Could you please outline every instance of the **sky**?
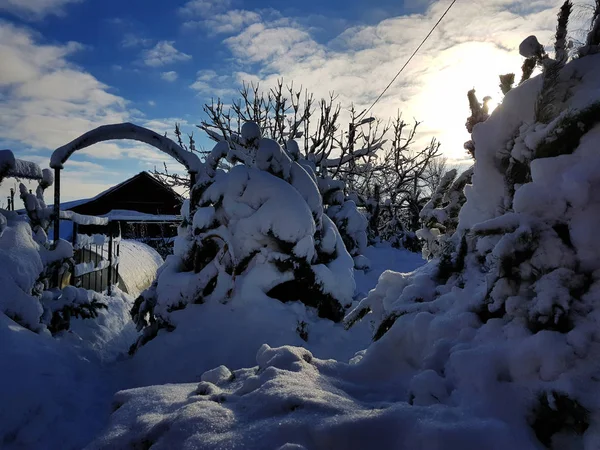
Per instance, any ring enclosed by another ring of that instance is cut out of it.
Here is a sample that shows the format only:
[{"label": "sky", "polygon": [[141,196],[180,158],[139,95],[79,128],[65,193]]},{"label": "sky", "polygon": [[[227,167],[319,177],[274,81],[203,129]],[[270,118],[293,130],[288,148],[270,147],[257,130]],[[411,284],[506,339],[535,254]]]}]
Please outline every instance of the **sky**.
[{"label": "sky", "polygon": [[[280,79],[305,87],[319,99],[334,91],[345,112],[353,103],[360,111],[374,101],[445,10],[451,0],[308,0],[284,2],[271,0],[0,0],[0,148],[12,149],[17,157],[47,166],[53,150],[89,130],[106,123],[132,122],[171,136],[176,121],[206,149],[213,144],[194,125],[205,119],[202,106],[217,96],[230,104],[243,82],[259,82],[266,90]],[[519,42],[534,33],[542,43],[551,45],[560,0],[459,0],[435,32],[369,115],[386,121],[400,112],[407,121],[420,120],[419,146],[436,136],[451,164],[465,160],[463,142],[469,139],[464,124],[469,113],[466,92],[474,87],[480,97],[487,95],[499,102],[498,74],[520,71]],[[87,198],[141,171],[168,164],[170,170],[182,170],[171,158],[144,144],[116,141],[99,144],[77,152],[65,165],[62,177],[62,201]],[[0,205],[5,205],[6,192],[16,182],[7,178],[0,187]]]}]

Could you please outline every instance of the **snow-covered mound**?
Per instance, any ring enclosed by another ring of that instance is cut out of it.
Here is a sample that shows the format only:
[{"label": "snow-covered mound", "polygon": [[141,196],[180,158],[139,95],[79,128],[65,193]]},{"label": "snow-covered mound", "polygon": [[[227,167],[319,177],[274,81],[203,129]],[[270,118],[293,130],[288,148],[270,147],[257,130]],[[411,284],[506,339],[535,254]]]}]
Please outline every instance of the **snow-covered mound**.
[{"label": "snow-covered mound", "polygon": [[146,244],[136,241],[123,239],[120,243],[119,254],[119,288],[131,296],[136,297],[144,290],[150,286],[154,280],[158,269],[163,264],[163,260],[156,250]]},{"label": "snow-covered mound", "polygon": [[[207,373],[200,384],[138,389],[120,393],[110,428],[89,448],[128,448],[143,445],[159,448],[295,448],[510,449],[597,449],[600,445],[599,359],[600,355],[600,244],[594,232],[600,220],[600,77],[600,55],[589,55],[566,65],[554,79],[549,72],[512,90],[488,120],[475,126],[473,137],[476,159],[472,184],[465,187],[467,201],[460,214],[453,250],[410,275],[387,272],[357,310],[378,324],[375,343],[355,358],[352,365],[314,359],[306,350],[294,348],[260,349],[257,359],[258,367],[230,373],[223,368]],[[547,124],[538,121],[542,110],[544,118],[553,113]]]},{"label": "snow-covered mound", "polygon": [[[530,448],[534,448],[526,430],[513,428],[510,423],[501,420],[478,416],[478,412],[427,404],[413,405],[403,401],[403,390],[398,380],[391,380],[383,374],[366,371],[360,367],[316,359],[305,349],[294,347],[271,348],[265,344],[256,355],[257,367],[232,372],[222,366],[202,375],[202,381],[198,383],[156,386],[119,392],[114,399],[114,408],[110,428],[85,450],[147,448],[168,449],[177,448],[202,449],[242,448],[247,450],[406,449],[436,450],[440,449],[481,450],[524,449],[523,443],[529,440]],[[420,378],[420,389],[425,392],[433,388],[440,392],[436,373],[428,373]]]}]

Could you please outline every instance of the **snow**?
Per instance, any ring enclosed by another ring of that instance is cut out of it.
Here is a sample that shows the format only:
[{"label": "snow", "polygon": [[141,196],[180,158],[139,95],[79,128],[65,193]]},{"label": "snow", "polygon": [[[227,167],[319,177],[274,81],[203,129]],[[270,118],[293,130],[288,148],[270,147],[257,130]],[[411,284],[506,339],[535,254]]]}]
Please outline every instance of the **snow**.
[{"label": "snow", "polygon": [[110,220],[106,217],[102,217],[82,215],[71,211],[64,211],[60,210],[60,219],[67,220],[76,223],[79,225],[107,225]]},{"label": "snow", "polygon": [[118,271],[122,286],[120,286],[127,294],[133,297],[137,297],[142,291],[149,287],[156,277],[156,272],[163,263],[161,256],[151,247],[143,243],[131,240],[124,239],[120,241]]},{"label": "snow", "polygon": [[39,180],[43,179],[50,184],[52,184],[52,179],[35,163],[15,158],[14,153],[10,150],[6,149],[4,150],[0,150],[0,180],[5,177],[12,177],[30,179],[35,179]]},{"label": "snow", "polygon": [[[14,167],[9,171],[8,175],[18,178],[35,179],[39,180],[44,178],[41,168],[35,163],[28,161],[17,159],[16,158]],[[48,178],[46,175],[46,179]]]},{"label": "snow", "polygon": [[[445,251],[426,264],[417,256],[385,246],[365,248],[364,256],[373,261],[370,269],[352,272],[353,260],[328,216],[316,214],[307,194],[313,185],[293,182],[295,162],[251,125],[242,130],[242,141],[253,146],[229,149],[223,141],[212,150],[192,194],[195,203],[185,202],[174,252],[156,272],[156,282],[138,298],[136,321],[145,338],[154,330],[154,337],[134,344],[132,357],[123,354],[139,337],[127,315],[132,300],[119,292],[101,299],[109,306],[96,321],[74,321],[72,330],[52,337],[40,326],[32,289],[46,259],[25,221],[8,212],[0,241],[0,278],[9,296],[0,298],[0,361],[11,361],[0,373],[0,403],[16,407],[0,408],[0,441],[5,448],[127,449],[131,448],[358,449],[364,448],[441,450],[470,449],[598,449],[600,440],[598,380],[600,271],[598,238],[595,232],[600,214],[600,160],[597,154],[600,126],[595,119],[578,122],[566,141],[561,141],[572,120],[600,101],[599,56],[585,56],[565,66],[558,83],[569,92],[550,123],[536,123],[537,100],[543,84],[539,76],[510,91],[488,119],[474,126],[472,136],[476,158],[472,179],[464,188],[465,201],[456,224],[450,210],[461,202],[462,189],[437,196],[424,214],[438,223],[452,221]],[[297,275],[278,267],[280,263],[307,264],[323,291],[343,300],[344,323],[320,318],[317,309],[297,301],[282,302],[265,295],[270,288]],[[215,259],[199,269],[193,247],[215,241]],[[226,173],[217,169],[219,160],[227,154],[246,159]],[[61,301],[77,303],[90,294],[73,288],[63,290]],[[538,153],[541,146],[560,141],[559,156]],[[537,40],[522,44],[522,54],[531,55]],[[212,292],[204,293],[210,280],[219,278]],[[238,270],[240,259],[251,255],[247,267]],[[323,263],[314,262],[324,252],[333,258]],[[15,324],[17,307],[19,320],[39,334]],[[426,229],[436,238],[442,235],[439,228]],[[144,251],[136,248],[131,253],[137,260]],[[312,180],[311,171],[297,165]]]},{"label": "snow", "polygon": [[128,348],[123,344],[135,338],[135,329],[129,319],[128,312],[131,300],[117,294],[104,300],[109,306],[108,310],[100,312],[100,317],[93,321],[74,319],[72,331],[58,338],[36,334],[19,326],[0,312],[0,361],[10,362],[3,365],[0,374],[0,438],[2,448],[7,450],[26,449],[65,450],[81,448],[101,430],[110,411],[112,393],[124,383],[107,364]]},{"label": "snow", "polygon": [[540,55],[543,51],[543,46],[541,45],[536,37],[532,35],[523,40],[519,46],[519,51],[520,55],[526,58],[534,57]]},{"label": "snow", "polygon": [[[102,296],[102,300],[109,306],[94,320],[73,319],[70,331],[53,337],[28,331],[0,313],[0,361],[11,361],[0,372],[0,403],[12,408],[0,408],[0,441],[3,449],[37,448],[44,449],[81,449],[96,436],[106,424],[112,408],[120,401],[112,396],[118,390],[160,383],[190,382],[210,384],[223,383],[232,378],[232,370],[254,365],[256,352],[266,341],[274,346],[290,344],[307,346],[322,357],[347,360],[369,343],[371,331],[368,327],[359,325],[348,334],[341,325],[326,321],[316,322],[315,312],[300,304],[290,306],[271,299],[258,300],[242,296],[227,304],[192,305],[174,314],[176,330],[152,341],[139,349],[133,358],[127,359],[124,355],[138,336],[129,316],[132,299],[118,291],[110,297]],[[29,260],[38,258],[37,245],[28,237],[31,231],[22,219],[13,214],[16,224],[11,219],[0,242],[15,255],[14,273],[0,271],[0,277],[30,285],[41,268],[41,262],[28,274],[17,266],[21,261],[26,268],[24,248],[31,248]],[[384,267],[386,258],[394,256],[399,267],[412,267],[413,261],[402,261],[415,255],[390,248],[379,248],[369,253],[369,257],[377,262],[377,267]],[[132,244],[130,257],[137,258],[147,250],[142,243],[123,241],[124,245]],[[295,331],[299,320],[308,321],[308,342],[304,342]],[[363,281],[363,288],[367,289],[375,284],[375,273]],[[262,349],[264,364],[278,361]],[[81,290],[67,291],[64,300],[79,296]],[[22,237],[12,238],[21,226]],[[11,286],[3,282],[3,290]]]},{"label": "snow", "polygon": [[[117,409],[111,419],[111,426],[92,444],[85,448],[89,450],[134,448],[142,443],[158,448],[183,448],[206,449],[212,448],[277,449],[355,449],[376,448],[380,449],[417,448],[425,450],[536,448],[524,428],[513,428],[499,420],[478,416],[478,412],[435,405],[421,405],[389,400],[404,396],[392,380],[380,383],[367,392],[361,388],[361,379],[367,375],[361,365],[353,365],[318,359],[305,349],[290,347],[272,348],[266,345],[260,348],[256,356],[256,367],[234,371],[232,377],[209,378],[217,382],[204,381],[197,383],[157,386],[120,392],[115,398]],[[421,404],[441,389],[440,379],[429,372],[430,377],[421,376],[417,392]]]},{"label": "snow", "polygon": [[184,165],[189,172],[198,172],[201,164],[197,155],[182,148],[169,138],[160,135],[152,131],[134,124],[129,123],[102,125],[101,126],[84,134],[54,151],[51,157],[50,163],[50,167],[56,169],[62,169],[64,164],[73,153],[77,151],[95,144],[109,140],[121,140],[126,139],[139,141],[151,145],[172,157],[180,163]]},{"label": "snow", "polygon": [[101,216],[106,218],[110,221],[144,222],[178,222],[182,220],[182,217],[178,215],[168,215],[150,214],[129,210],[112,210],[108,213]]},{"label": "snow", "polygon": [[14,155],[12,151],[7,149],[3,149],[5,150],[0,150],[0,173],[4,173],[12,169],[15,165],[15,159]]},{"label": "snow", "polygon": [[39,245],[33,240],[31,229],[24,219],[11,212],[4,212],[8,225],[0,236],[0,286],[2,286],[2,295],[0,295],[0,312],[11,317],[19,317],[23,323],[35,330],[41,329],[40,320],[43,311],[39,302],[30,295],[37,279],[43,268]]}]

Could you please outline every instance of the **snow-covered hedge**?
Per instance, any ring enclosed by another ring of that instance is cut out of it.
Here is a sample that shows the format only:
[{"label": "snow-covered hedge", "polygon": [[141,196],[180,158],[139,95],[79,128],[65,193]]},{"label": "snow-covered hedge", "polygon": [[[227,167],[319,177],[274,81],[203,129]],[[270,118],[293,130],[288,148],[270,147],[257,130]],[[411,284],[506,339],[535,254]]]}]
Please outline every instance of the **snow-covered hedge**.
[{"label": "snow-covered hedge", "polygon": [[[247,298],[266,295],[284,302],[298,300],[317,310],[320,317],[338,322],[343,318],[344,308],[351,304],[354,291],[353,262],[334,223],[324,212],[320,193],[313,172],[292,159],[288,153],[273,140],[261,138],[257,125],[250,122],[242,126],[242,142],[231,147],[224,141],[217,144],[200,171],[189,201],[181,208],[184,220],[175,243],[174,255],[168,257],[153,286],[142,294],[132,312],[138,327],[145,330],[138,345],[155,336],[160,328],[172,329],[171,313],[193,303],[224,302],[237,294]],[[217,168],[223,160],[236,164],[226,172]]]}]

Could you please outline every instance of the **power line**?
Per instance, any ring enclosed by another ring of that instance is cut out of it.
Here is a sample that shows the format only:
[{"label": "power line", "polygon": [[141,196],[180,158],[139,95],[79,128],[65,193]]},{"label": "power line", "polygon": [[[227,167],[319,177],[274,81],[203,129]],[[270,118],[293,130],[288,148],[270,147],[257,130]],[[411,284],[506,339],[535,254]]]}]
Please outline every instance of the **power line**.
[{"label": "power line", "polygon": [[448,13],[452,7],[453,7],[457,0],[453,0],[446,10],[437,22],[412,54],[391,81],[368,109],[361,114],[359,118],[368,113],[382,97],[387,91],[395,81],[402,72],[408,65],[421,48],[432,34]]}]

